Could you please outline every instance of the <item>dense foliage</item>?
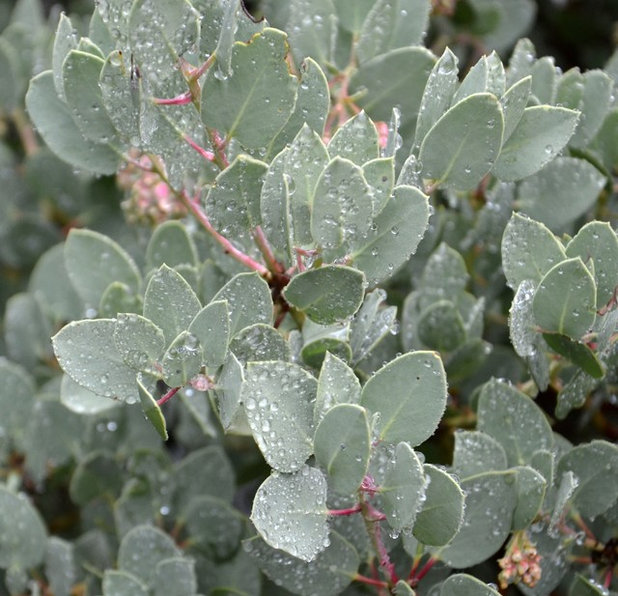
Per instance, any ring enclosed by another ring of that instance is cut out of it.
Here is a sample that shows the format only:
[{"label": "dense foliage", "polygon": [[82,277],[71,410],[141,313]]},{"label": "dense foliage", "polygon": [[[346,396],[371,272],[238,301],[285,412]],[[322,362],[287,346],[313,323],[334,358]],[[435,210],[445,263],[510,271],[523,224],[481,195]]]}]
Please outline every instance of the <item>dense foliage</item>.
[{"label": "dense foliage", "polygon": [[199,594],[418,594],[423,596],[596,595],[618,591],[618,462],[616,400],[618,377],[618,242],[615,217],[618,200],[618,52],[601,69],[561,71],[523,36],[536,16],[532,0],[265,0],[252,6],[264,19],[253,19],[238,0],[100,0],[89,18],[52,13],[47,21],[37,0],[19,0],[0,38],[1,210],[0,235],[4,344],[0,375],[0,594],[192,596]]}]

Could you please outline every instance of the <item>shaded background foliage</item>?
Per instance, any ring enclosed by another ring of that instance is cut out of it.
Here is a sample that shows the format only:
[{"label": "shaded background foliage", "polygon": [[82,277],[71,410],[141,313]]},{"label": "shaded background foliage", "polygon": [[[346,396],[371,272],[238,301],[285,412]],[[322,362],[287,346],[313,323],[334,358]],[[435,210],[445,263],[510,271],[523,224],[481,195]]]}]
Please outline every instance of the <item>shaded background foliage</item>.
[{"label": "shaded background foliage", "polygon": [[[71,227],[88,227],[110,236],[131,253],[140,266],[149,233],[147,226],[126,226],[126,212],[120,207],[124,194],[113,177],[91,178],[61,162],[45,149],[29,160],[27,129],[22,122],[2,120],[0,127],[4,144],[0,149],[0,215],[0,309],[8,303],[14,312],[22,312],[10,298],[28,286],[30,275],[40,255],[65,237]],[[618,7],[613,1],[597,2],[537,2],[535,19],[528,33],[537,46],[538,55],[554,55],[557,65],[566,70],[572,66],[591,68],[603,66],[613,51]],[[454,384],[462,403],[452,402],[445,420],[435,437],[421,447],[430,462],[450,463],[455,428],[473,428],[474,419],[468,406],[478,398],[473,389],[493,375],[519,381],[525,377],[525,370],[512,357],[506,358],[504,370],[500,369],[502,353],[500,344],[508,344],[508,329],[501,314],[489,313],[483,337],[496,346],[494,355],[473,377]],[[69,480],[74,466],[66,456],[66,446],[58,445],[41,429],[42,437],[49,441],[61,464],[47,480],[44,494],[37,491],[45,474],[45,460],[30,464],[39,472],[25,484],[52,532],[66,538],[75,536],[78,518],[97,519],[97,507],[81,494],[78,480]],[[470,5],[461,0],[453,8],[448,1],[443,1],[433,19],[427,43],[439,55],[446,44],[452,47],[463,57],[462,72],[475,62],[483,50],[479,37],[490,24],[478,21]],[[555,430],[576,443],[597,438],[615,440],[618,436],[616,399],[573,412],[554,426]],[[248,511],[255,488],[268,469],[251,441],[244,438],[228,437],[226,441],[241,489],[235,493],[235,503],[241,510]],[[169,445],[169,451],[174,461],[206,442],[184,410],[172,405],[165,411],[169,426],[175,429],[175,439]],[[410,289],[410,274],[421,277],[413,264],[389,283],[389,301],[400,308]],[[113,417],[93,423],[87,443],[94,447],[101,438],[135,422]],[[43,387],[50,375],[47,365],[56,367],[48,346],[41,346],[30,370]],[[87,462],[111,483],[111,491],[118,495],[122,486],[114,483],[115,463],[102,457]],[[93,5],[89,2],[66,2],[62,8],[73,15],[84,15],[81,24],[84,30]],[[256,16],[277,9],[278,0],[247,3]],[[538,396],[537,402],[551,416],[556,401],[555,391],[550,390]],[[22,455],[16,454],[4,467],[3,473],[8,477],[23,466]],[[13,4],[6,2],[0,5],[0,30],[7,23]],[[495,575],[495,567],[488,563],[474,572],[491,580]],[[512,295],[506,288],[501,297],[503,313],[508,311]],[[452,239],[461,239],[462,231],[453,219]],[[78,507],[67,506],[69,493],[78,504],[87,504],[81,512]],[[45,2],[52,16],[59,10],[60,4]],[[77,432],[82,430],[75,420],[63,421]],[[507,61],[511,47],[501,48],[502,58]],[[20,362],[28,362],[29,354],[18,354]],[[6,355],[6,347],[0,342],[0,355]],[[159,510],[164,512],[168,504],[162,503]],[[83,465],[84,477],[91,470]],[[50,416],[57,415],[50,406]],[[610,211],[606,218],[616,217]]]}]

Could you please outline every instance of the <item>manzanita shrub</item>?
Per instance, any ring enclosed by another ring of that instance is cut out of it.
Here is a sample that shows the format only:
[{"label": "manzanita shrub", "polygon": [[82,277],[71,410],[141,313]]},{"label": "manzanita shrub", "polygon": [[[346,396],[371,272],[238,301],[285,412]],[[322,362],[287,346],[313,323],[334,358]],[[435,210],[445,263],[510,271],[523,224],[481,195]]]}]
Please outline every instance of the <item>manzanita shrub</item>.
[{"label": "manzanita shrub", "polygon": [[[0,103],[24,150],[18,160],[2,147],[3,177],[17,187],[30,180],[30,204],[3,203],[2,254],[14,255],[21,239],[34,238],[29,254],[43,253],[22,292],[8,298],[4,323],[5,358],[0,360],[0,594],[183,596],[202,594],[417,594],[425,596],[602,595],[618,589],[618,454],[615,413],[618,372],[618,241],[615,230],[618,164],[618,53],[603,70],[561,72],[525,38],[517,43],[506,66],[495,50],[469,59],[453,3],[424,0],[269,0],[260,5],[267,19],[254,20],[238,0],[99,0],[89,21],[60,16],[52,39],[35,1],[20,1],[0,40]],[[535,16],[531,0],[466,0],[476,46],[507,51]],[[124,219],[116,206],[110,174],[125,191]],[[433,9],[434,46],[422,46]],[[48,148],[42,150],[27,116]],[[41,209],[46,192],[57,201]]]}]

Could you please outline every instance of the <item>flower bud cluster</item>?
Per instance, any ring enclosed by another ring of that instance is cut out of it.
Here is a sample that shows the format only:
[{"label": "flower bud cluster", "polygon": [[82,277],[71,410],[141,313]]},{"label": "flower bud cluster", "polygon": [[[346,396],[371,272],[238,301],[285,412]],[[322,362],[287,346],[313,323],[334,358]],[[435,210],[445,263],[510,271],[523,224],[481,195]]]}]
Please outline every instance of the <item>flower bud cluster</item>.
[{"label": "flower bud cluster", "polygon": [[168,220],[187,216],[186,208],[176,197],[168,185],[154,169],[153,158],[146,155],[141,155],[118,172],[117,181],[119,187],[126,191],[128,195],[122,206],[129,222],[134,223],[141,223],[153,226]]},{"label": "flower bud cluster", "polygon": [[540,567],[541,556],[537,553],[536,546],[531,543],[525,531],[521,531],[515,533],[508,545],[504,557],[498,560],[498,563],[502,569],[498,577],[501,589],[505,589],[509,584],[522,582],[529,587],[534,587],[541,577],[541,565]]}]

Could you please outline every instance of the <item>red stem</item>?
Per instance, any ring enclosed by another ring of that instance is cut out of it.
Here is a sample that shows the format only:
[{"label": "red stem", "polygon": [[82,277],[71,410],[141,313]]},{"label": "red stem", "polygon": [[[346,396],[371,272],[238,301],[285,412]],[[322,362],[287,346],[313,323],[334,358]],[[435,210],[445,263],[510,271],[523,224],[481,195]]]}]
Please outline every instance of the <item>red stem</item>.
[{"label": "red stem", "polygon": [[376,586],[382,588],[389,588],[388,583],[381,580],[377,580],[369,577],[357,574],[351,580],[356,581],[370,585]]},{"label": "red stem", "polygon": [[193,96],[190,90],[172,98],[152,98],[153,103],[157,105],[185,105],[191,103],[193,100]]},{"label": "red stem", "polygon": [[609,567],[607,570],[606,574],[604,579],[603,586],[606,590],[609,590],[613,576],[613,568]]},{"label": "red stem", "polygon": [[257,245],[271,271],[275,273],[283,273],[283,267],[277,260],[267,239],[260,225],[254,229],[254,237]]},{"label": "red stem", "polygon": [[439,559],[431,557],[418,573],[415,577],[416,582],[420,582],[422,579],[431,569],[438,561]]},{"label": "red stem", "polygon": [[161,406],[171,399],[181,388],[182,387],[174,387],[176,388],[172,388],[164,395],[158,400],[157,401],[157,405]]},{"label": "red stem", "polygon": [[354,514],[360,512],[362,509],[360,503],[350,508],[330,510],[327,511],[330,516],[345,516]]},{"label": "red stem", "polygon": [[214,62],[215,57],[213,53],[202,65],[195,70],[191,71],[189,75],[191,79],[196,80],[200,78],[210,67]]},{"label": "red stem", "polygon": [[181,195],[184,203],[200,223],[213,237],[222,247],[225,252],[249,268],[259,273],[267,280],[271,278],[271,273],[266,267],[238,249],[226,238],[220,234],[215,230],[206,214],[202,210],[197,199],[192,199],[184,191]]},{"label": "red stem", "polygon": [[211,162],[215,162],[215,155],[214,153],[203,148],[194,141],[187,135],[185,134],[183,137],[186,142],[201,155],[206,160]]}]

